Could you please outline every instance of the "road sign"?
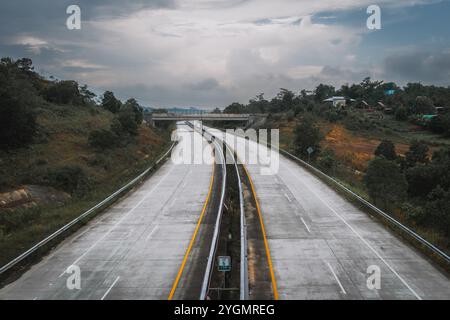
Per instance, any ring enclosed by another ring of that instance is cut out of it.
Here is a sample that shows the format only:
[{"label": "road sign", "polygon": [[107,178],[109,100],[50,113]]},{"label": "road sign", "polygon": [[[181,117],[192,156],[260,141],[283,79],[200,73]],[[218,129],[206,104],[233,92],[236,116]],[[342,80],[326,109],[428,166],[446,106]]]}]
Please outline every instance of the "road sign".
[{"label": "road sign", "polygon": [[229,272],[231,269],[231,257],[229,256],[219,256],[218,259],[218,271],[223,272]]},{"label": "road sign", "polygon": [[315,150],[311,147],[310,146],[307,150],[307,151],[309,155],[313,153],[314,151]]}]

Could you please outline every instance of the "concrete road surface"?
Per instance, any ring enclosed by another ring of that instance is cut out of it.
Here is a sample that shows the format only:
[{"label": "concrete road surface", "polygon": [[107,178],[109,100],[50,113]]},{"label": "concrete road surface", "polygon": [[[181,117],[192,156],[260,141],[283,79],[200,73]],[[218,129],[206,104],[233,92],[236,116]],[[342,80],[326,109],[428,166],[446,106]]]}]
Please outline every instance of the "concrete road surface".
[{"label": "concrete road surface", "polygon": [[[61,244],[50,254],[24,274],[16,281],[0,290],[0,299],[167,299],[194,231],[208,193],[212,170],[211,164],[195,165],[175,165],[169,160],[152,176],[136,190],[95,219]],[[69,289],[67,285],[70,275],[64,271],[71,265],[79,266],[81,273],[81,289]],[[191,129],[186,126],[179,126],[179,130],[185,130],[184,136],[193,134]]]},{"label": "concrete road surface", "polygon": [[[401,240],[396,235],[367,214],[351,204],[314,176],[296,163],[280,155],[279,170],[271,175],[262,175],[260,165],[248,165],[260,203],[268,240],[278,292],[280,299],[450,299],[450,282],[448,277],[415,249]],[[367,285],[368,278],[378,267],[380,271],[381,289],[370,289]],[[257,143],[247,141],[249,154],[255,154],[257,150]],[[246,142],[241,138],[237,138],[237,146],[243,147]],[[238,152],[242,160],[245,154]],[[218,130],[211,131],[220,134]]]}]

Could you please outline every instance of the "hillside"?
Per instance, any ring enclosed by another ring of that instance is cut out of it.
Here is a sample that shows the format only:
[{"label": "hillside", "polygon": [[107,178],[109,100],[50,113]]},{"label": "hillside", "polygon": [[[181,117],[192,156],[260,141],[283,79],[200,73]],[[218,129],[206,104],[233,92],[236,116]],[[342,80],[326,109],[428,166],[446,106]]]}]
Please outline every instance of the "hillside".
[{"label": "hillside", "polygon": [[[87,100],[86,89],[77,85],[72,94],[65,94],[62,82],[48,82],[29,69],[26,71],[2,59],[0,82],[5,84],[0,91],[0,112],[3,119],[11,119],[0,134],[0,188],[0,265],[4,264],[112,193],[153,163],[170,144],[169,130],[151,128],[142,123],[142,111],[132,98],[123,104],[119,100],[114,100],[118,108],[115,112],[109,111],[106,99],[100,104],[95,103],[91,97]],[[25,139],[14,139],[21,133],[23,122],[19,121],[23,115],[29,115],[28,120],[33,128]],[[18,82],[23,90],[13,90]],[[60,97],[75,97],[68,100]],[[22,99],[32,102],[24,104]],[[104,139],[93,139],[99,137]]]}]

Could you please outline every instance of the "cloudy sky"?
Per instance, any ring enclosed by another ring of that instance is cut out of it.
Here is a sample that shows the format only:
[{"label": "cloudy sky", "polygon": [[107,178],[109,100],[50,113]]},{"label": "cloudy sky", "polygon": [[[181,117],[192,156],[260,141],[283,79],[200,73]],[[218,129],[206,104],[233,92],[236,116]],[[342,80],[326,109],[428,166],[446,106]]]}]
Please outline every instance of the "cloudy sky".
[{"label": "cloudy sky", "polygon": [[[367,76],[383,80],[395,81],[401,84],[416,81],[448,86],[450,81],[450,2],[434,0],[164,0],[2,0],[0,7],[0,56],[32,58],[38,70],[46,75],[52,75],[59,79],[73,79],[90,86],[98,92],[111,89],[121,98],[136,97],[143,105],[157,107],[183,106],[222,107],[235,101],[243,102],[263,91],[269,99],[282,87],[296,91],[313,88],[321,82],[339,86],[345,83],[359,82]],[[67,30],[66,25],[66,9],[72,3],[81,7],[82,30]],[[367,30],[367,7],[372,4],[380,5],[382,12],[382,30]]]}]

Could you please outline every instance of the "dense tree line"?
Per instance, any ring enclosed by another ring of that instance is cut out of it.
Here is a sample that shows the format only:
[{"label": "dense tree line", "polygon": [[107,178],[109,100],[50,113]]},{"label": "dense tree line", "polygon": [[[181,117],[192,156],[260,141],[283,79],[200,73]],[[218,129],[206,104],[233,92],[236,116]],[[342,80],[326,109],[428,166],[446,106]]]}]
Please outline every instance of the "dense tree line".
[{"label": "dense tree line", "polygon": [[114,120],[109,130],[98,130],[91,133],[89,140],[94,147],[102,149],[129,143],[132,137],[137,136],[139,127],[143,120],[143,109],[136,100],[132,98],[123,103],[115,97],[113,92],[107,91],[103,95],[101,103],[97,105],[96,96],[86,85],[80,86],[76,81],[56,80],[51,81],[40,76],[34,69],[32,60],[25,58],[14,61],[10,58],[1,58],[0,63],[0,150],[10,150],[27,146],[32,143],[38,129],[36,117],[37,109],[46,103],[61,105],[69,107],[80,107],[103,108],[114,114]]},{"label": "dense tree line", "polygon": [[286,113],[292,116],[296,116],[303,112],[312,112],[332,122],[344,119],[350,129],[370,129],[371,124],[364,119],[357,118],[354,114],[338,108],[331,108],[323,103],[324,99],[334,96],[342,96],[348,99],[350,108],[363,101],[369,106],[376,107],[378,102],[382,102],[393,109],[393,113],[398,121],[414,120],[425,114],[434,114],[436,111],[435,107],[445,107],[444,112],[433,118],[430,122],[426,124],[427,128],[434,132],[450,136],[450,87],[427,86],[419,83],[409,83],[403,88],[392,82],[373,81],[369,78],[365,78],[361,83],[349,85],[345,84],[338,89],[326,84],[319,84],[312,93],[302,90],[297,94],[289,90],[282,88],[278,94],[270,100],[265,99],[263,92],[250,100],[247,104],[233,103],[224,109],[224,113]]}]

